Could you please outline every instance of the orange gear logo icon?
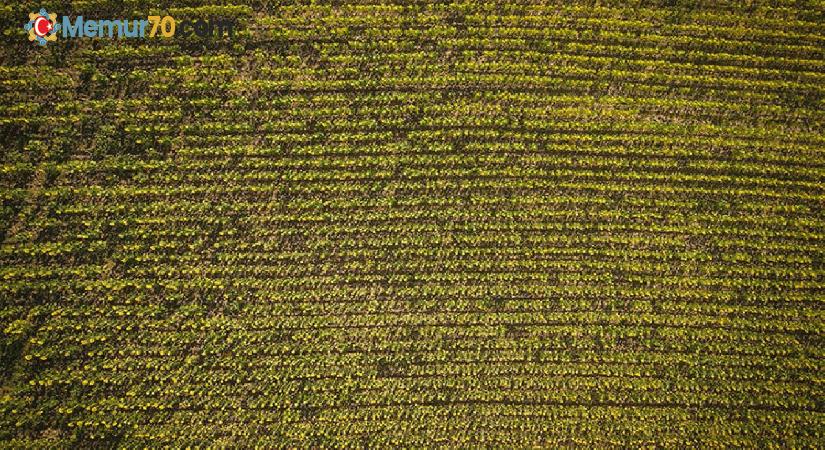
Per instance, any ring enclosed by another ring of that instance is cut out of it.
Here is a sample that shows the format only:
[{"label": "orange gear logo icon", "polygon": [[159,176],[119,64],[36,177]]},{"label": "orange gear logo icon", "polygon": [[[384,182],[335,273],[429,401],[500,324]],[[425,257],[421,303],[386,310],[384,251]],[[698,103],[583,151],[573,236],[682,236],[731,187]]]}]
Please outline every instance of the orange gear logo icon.
[{"label": "orange gear logo icon", "polygon": [[28,33],[28,39],[31,41],[37,41],[39,45],[46,45],[48,42],[57,40],[57,31],[61,28],[57,21],[57,15],[53,13],[49,13],[42,7],[38,13],[29,13],[29,22],[23,27]]}]

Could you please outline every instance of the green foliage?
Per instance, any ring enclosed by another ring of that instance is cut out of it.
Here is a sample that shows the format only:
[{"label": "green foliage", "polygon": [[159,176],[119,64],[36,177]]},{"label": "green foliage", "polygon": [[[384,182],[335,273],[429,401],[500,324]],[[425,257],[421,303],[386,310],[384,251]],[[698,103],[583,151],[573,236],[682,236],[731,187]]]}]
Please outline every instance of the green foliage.
[{"label": "green foliage", "polygon": [[4,25],[0,87],[0,338],[3,383],[0,389],[0,446],[12,448],[184,447],[505,447],[816,448],[825,440],[825,266],[825,134],[825,24],[821,2],[774,1],[378,2],[162,2],[91,0],[44,6],[61,14],[126,18],[150,13],[185,18],[236,18],[241,26],[233,40],[60,40],[42,48],[27,41],[21,27],[30,10],[14,5],[0,6]]}]

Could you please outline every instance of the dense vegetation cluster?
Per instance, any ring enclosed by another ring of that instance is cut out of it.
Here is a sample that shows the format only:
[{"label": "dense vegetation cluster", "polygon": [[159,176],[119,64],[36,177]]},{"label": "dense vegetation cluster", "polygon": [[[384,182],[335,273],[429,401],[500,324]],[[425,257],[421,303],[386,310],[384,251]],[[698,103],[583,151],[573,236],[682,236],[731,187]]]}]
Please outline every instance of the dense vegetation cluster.
[{"label": "dense vegetation cluster", "polygon": [[[0,73],[0,446],[235,446],[530,446],[797,447],[822,445],[825,434],[825,216],[825,9],[821,1],[709,1],[337,2],[82,1],[0,5],[3,27]],[[61,39],[42,47],[28,41],[21,25],[41,6],[62,15],[126,19],[154,14],[189,20],[237,19],[233,38]]]}]

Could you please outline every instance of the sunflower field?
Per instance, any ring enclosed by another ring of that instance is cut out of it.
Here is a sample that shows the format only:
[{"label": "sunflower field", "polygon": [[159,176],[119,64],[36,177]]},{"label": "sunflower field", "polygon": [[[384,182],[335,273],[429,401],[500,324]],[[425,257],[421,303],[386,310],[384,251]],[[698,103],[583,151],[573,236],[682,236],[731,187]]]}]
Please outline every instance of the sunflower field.
[{"label": "sunflower field", "polygon": [[[82,0],[2,3],[0,14],[0,448],[559,448],[816,448],[825,444],[825,5],[821,0],[679,0],[355,1]],[[136,21],[140,31],[107,20]]]}]

